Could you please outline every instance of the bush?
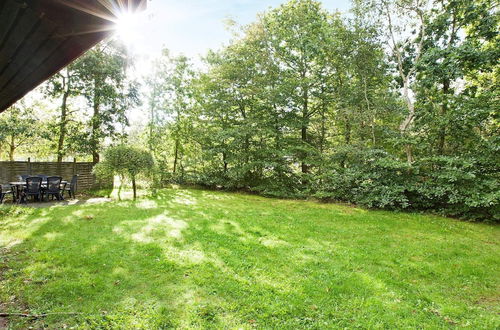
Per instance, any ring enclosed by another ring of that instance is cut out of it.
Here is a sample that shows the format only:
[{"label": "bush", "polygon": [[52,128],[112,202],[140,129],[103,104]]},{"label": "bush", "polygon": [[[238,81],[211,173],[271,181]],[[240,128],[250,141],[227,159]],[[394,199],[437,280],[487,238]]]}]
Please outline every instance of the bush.
[{"label": "bush", "polygon": [[476,155],[463,155],[459,157],[444,156],[421,159],[411,165],[383,150],[364,148],[360,146],[349,146],[339,149],[326,160],[319,158],[312,160],[311,172],[306,174],[300,173],[298,169],[299,164],[286,161],[274,162],[267,159],[243,164],[234,163],[225,172],[220,165],[209,163],[201,167],[199,171],[184,173],[181,177],[172,175],[167,171],[161,174],[162,182],[195,184],[206,187],[230,190],[243,190],[255,192],[265,196],[285,198],[304,198],[312,196],[327,201],[342,201],[366,207],[396,210],[429,211],[466,219],[500,221],[500,169],[495,158],[482,156],[480,152]]},{"label": "bush", "polygon": [[410,203],[406,194],[409,175],[413,169],[405,163],[395,158],[383,151],[370,149],[368,150],[342,150],[333,156],[324,173],[319,177],[318,188],[314,195],[319,198],[344,201],[354,203],[371,208],[379,208],[402,209],[409,207]]},{"label": "bush", "polygon": [[420,176],[414,187],[415,197],[415,208],[422,209],[432,209],[448,215],[471,219],[491,220],[496,221],[500,220],[500,171],[493,164],[469,157],[446,157],[442,156],[422,160],[418,164]]},{"label": "bush", "polygon": [[323,199],[343,201],[353,203],[371,208],[427,210],[447,215],[475,220],[483,220],[500,221],[500,189],[499,170],[496,164],[484,160],[480,160],[470,157],[448,157],[444,156],[424,159],[411,165],[395,158],[381,150],[351,150],[340,150],[333,156],[323,174],[316,181],[318,189],[312,189],[314,196]]},{"label": "bush", "polygon": [[265,171],[264,171],[262,180],[255,180],[251,190],[263,195],[271,197],[292,198],[302,198],[306,197],[305,190],[302,183],[305,179],[309,180],[309,177],[302,177],[291,171],[286,167],[277,165],[276,167],[272,167]]},{"label": "bush", "polygon": [[117,175],[123,178],[128,178],[132,181],[133,195],[134,201],[136,198],[136,182],[137,176],[141,174],[148,175],[152,173],[154,166],[154,162],[150,153],[146,151],[124,145],[118,145],[106,149],[104,153],[104,161],[97,164],[94,168],[94,172],[97,177],[105,178],[110,176]]}]

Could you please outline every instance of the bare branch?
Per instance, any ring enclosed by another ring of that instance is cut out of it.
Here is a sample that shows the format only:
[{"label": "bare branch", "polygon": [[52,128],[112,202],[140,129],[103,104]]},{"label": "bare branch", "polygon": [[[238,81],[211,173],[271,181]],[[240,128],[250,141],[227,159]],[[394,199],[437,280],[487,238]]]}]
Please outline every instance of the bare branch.
[{"label": "bare branch", "polygon": [[51,313],[36,314],[18,313],[10,313],[0,312],[0,317],[9,317],[13,316],[22,317],[32,318],[37,319],[35,318],[40,318],[52,315],[76,315],[81,314],[83,313],[71,312],[63,312],[55,313],[57,312]]},{"label": "bare branch", "polygon": [[389,5],[385,1],[384,4],[386,9],[386,13],[388,20],[388,26],[390,35],[392,42],[392,49],[396,56],[398,64],[398,70],[400,75],[404,82],[407,80],[407,76],[404,74],[403,65],[402,55],[399,49],[395,40],[395,37],[393,29],[392,17],[391,17]]}]

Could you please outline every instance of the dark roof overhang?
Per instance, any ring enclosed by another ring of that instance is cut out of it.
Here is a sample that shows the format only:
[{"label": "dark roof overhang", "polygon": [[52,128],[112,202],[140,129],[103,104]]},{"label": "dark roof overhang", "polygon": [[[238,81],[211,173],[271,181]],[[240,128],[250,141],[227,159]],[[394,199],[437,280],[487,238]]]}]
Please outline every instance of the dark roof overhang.
[{"label": "dark roof overhang", "polygon": [[146,8],[146,0],[0,0],[0,113],[6,109],[34,88],[70,63],[96,44],[112,34],[117,16],[120,12],[142,10]]}]

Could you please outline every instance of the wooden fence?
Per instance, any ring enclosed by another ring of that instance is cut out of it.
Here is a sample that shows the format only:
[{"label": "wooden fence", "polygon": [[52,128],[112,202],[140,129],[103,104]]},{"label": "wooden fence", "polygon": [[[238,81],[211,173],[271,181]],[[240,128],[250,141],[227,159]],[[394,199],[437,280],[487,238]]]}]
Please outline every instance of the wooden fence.
[{"label": "wooden fence", "polygon": [[13,181],[17,181],[19,180],[18,176],[26,174],[29,175],[34,175],[41,174],[51,176],[61,176],[65,180],[70,181],[73,175],[78,175],[78,190],[86,190],[95,187],[96,183],[95,177],[92,173],[94,163],[90,162],[63,162],[59,163],[55,162],[31,162],[28,158],[28,161],[0,161],[0,184],[4,184]]}]

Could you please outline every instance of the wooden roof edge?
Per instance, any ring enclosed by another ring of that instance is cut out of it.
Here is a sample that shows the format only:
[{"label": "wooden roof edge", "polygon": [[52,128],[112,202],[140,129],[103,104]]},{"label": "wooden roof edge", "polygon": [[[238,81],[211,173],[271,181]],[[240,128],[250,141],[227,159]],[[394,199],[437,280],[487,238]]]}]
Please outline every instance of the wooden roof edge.
[{"label": "wooden roof edge", "polygon": [[[58,72],[81,56],[90,49],[103,40],[110,37],[113,33],[112,29],[107,31],[100,31],[91,33],[93,38],[89,38],[88,34],[83,41],[79,35],[73,35],[69,37],[72,43],[80,47],[75,47],[76,52],[63,59],[55,66],[48,68],[43,68],[41,65],[41,70],[47,70],[48,74],[44,74],[39,78],[30,81],[28,78],[16,84],[23,88],[17,89],[16,87],[14,95],[2,95],[4,91],[0,91],[0,113],[6,110],[35,88]],[[133,11],[141,11],[146,9],[147,5],[147,0],[127,0],[126,3],[133,6]],[[58,22],[54,22],[50,18],[51,25],[55,23],[64,30],[64,27]],[[3,104],[2,100],[9,100]],[[41,16],[47,18],[43,13]],[[122,0],[115,0],[121,3]],[[32,73],[36,76],[36,71]],[[40,13],[38,8],[36,12]],[[58,0],[61,1],[68,1],[66,0]],[[102,1],[96,0],[100,3]]]}]

